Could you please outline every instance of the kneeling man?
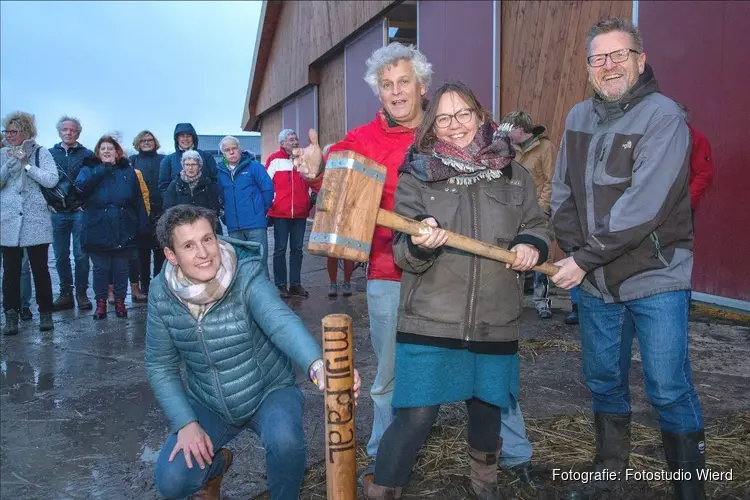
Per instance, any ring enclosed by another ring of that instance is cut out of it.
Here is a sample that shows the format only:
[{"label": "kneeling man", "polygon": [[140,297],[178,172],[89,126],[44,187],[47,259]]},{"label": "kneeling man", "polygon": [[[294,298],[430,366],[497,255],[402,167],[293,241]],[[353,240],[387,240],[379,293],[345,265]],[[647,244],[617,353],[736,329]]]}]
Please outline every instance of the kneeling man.
[{"label": "kneeling man", "polygon": [[[170,421],[172,432],[163,446],[155,467],[155,484],[160,493],[168,498],[180,498],[193,494],[193,498],[218,499],[221,480],[233,461],[231,452],[223,447],[248,427],[258,435],[266,452],[268,487],[274,500],[297,499],[305,470],[306,452],[302,422],[304,397],[295,383],[293,362],[307,373],[310,379],[324,389],[321,348],[297,316],[289,309],[265,274],[260,244],[227,238],[219,240],[215,234],[216,216],[214,212],[197,206],[179,205],[167,211],[159,220],[156,232],[168,262],[150,286],[146,346],[146,365],[149,381],[157,399]],[[358,395],[360,381],[355,370],[353,391]],[[186,388],[180,376],[181,361],[185,364]]]}]

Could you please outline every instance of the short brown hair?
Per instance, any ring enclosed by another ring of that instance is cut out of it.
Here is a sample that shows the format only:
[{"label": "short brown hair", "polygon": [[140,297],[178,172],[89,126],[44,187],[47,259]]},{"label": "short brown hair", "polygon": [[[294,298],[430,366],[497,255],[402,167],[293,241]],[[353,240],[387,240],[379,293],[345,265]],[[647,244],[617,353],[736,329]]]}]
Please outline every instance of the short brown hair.
[{"label": "short brown hair", "polygon": [[161,148],[161,145],[156,137],[151,131],[147,130],[143,130],[137,134],[133,140],[133,147],[139,152],[141,152],[140,144],[143,138],[147,135],[149,135],[154,138],[155,144],[154,152]]},{"label": "short brown hair", "polygon": [[442,85],[436,90],[426,109],[422,124],[418,127],[414,144],[417,152],[424,153],[429,153],[437,139],[434,129],[440,99],[444,94],[452,92],[457,94],[469,105],[479,118],[480,126],[491,119],[491,115],[480,103],[470,88],[461,82],[450,82]]},{"label": "short brown hair", "polygon": [[119,143],[113,136],[109,135],[105,135],[100,138],[96,144],[94,151],[96,157],[101,160],[99,149],[103,143],[108,143],[112,144],[115,148],[117,155],[117,160],[118,160],[126,156],[123,149]]},{"label": "short brown hair", "polygon": [[212,210],[198,206],[187,204],[182,204],[169,208],[158,220],[155,231],[160,246],[174,251],[174,244],[173,237],[175,228],[184,225],[192,224],[201,219],[207,220],[215,231],[217,219],[216,213]]},{"label": "short brown hair", "polygon": [[502,123],[506,123],[511,125],[515,127],[521,128],[524,132],[528,133],[532,133],[533,129],[533,122],[531,117],[528,113],[519,110],[515,110],[510,112],[503,118]]},{"label": "short brown hair", "polygon": [[586,38],[586,47],[587,55],[591,55],[590,50],[591,44],[594,38],[599,35],[617,31],[626,33],[630,36],[633,50],[635,50],[639,53],[643,53],[643,40],[639,29],[629,20],[621,18],[612,18],[599,21],[590,28]]}]

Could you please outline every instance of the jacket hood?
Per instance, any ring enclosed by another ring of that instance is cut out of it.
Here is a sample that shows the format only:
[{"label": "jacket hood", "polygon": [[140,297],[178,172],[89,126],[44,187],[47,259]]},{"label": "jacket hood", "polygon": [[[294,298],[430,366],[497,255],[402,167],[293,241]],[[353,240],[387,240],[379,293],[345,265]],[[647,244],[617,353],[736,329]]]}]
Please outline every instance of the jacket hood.
[{"label": "jacket hood", "polygon": [[519,145],[515,146],[518,151],[525,153],[535,148],[539,143],[541,138],[546,137],[547,130],[545,126],[541,125],[533,126],[532,132],[532,136]]},{"label": "jacket hood", "polygon": [[607,101],[597,94],[592,98],[595,112],[599,118],[599,123],[602,124],[608,121],[615,120],[623,116],[626,112],[634,107],[648,95],[659,92],[659,86],[652,69],[650,65],[646,63],[644,71],[639,77],[636,83],[623,97],[616,101]]},{"label": "jacket hood", "polygon": [[244,261],[251,260],[259,260],[261,256],[261,244],[255,242],[239,240],[228,236],[218,236],[219,239],[228,243],[233,246],[237,255],[238,265]]},{"label": "jacket hood", "polygon": [[[247,165],[253,162],[255,157],[247,151],[242,151],[240,160],[237,164],[237,168],[241,166]],[[217,167],[227,169],[228,171],[228,162],[226,158],[222,158],[221,162],[218,163]]]},{"label": "jacket hood", "polygon": [[198,137],[196,131],[191,123],[178,123],[175,128],[173,138],[174,136],[175,151],[180,152],[181,150],[179,146],[177,138],[179,134],[184,133],[189,133],[193,138],[193,149],[196,150],[198,149]]}]

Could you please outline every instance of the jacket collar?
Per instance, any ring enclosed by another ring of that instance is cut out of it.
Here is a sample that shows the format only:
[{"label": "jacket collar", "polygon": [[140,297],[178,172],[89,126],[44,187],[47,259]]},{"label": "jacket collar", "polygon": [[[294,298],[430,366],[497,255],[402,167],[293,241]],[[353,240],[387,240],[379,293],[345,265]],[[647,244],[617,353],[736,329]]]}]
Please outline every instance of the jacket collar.
[{"label": "jacket collar", "polygon": [[634,107],[648,95],[659,92],[658,82],[655,78],[653,71],[650,65],[646,64],[644,72],[639,77],[636,83],[622,98],[617,101],[607,101],[597,94],[592,97],[594,110],[599,119],[599,124],[603,124],[609,121],[613,121],[622,117],[628,111]]}]

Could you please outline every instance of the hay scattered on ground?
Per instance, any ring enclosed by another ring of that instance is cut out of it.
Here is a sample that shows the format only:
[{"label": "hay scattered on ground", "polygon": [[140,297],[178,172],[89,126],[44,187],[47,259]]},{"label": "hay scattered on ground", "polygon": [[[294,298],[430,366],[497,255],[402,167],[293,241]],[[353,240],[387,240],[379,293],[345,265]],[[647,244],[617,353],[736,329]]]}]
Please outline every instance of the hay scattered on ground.
[{"label": "hay scattered on ground", "polygon": [[741,325],[750,325],[750,314],[746,313],[725,310],[707,305],[694,303],[691,306],[691,312],[693,315],[702,316],[712,319],[734,323]]},{"label": "hay scattered on ground", "polygon": [[[446,496],[444,488],[465,491],[467,482],[457,479],[466,476],[468,469],[466,453],[466,411],[463,403],[443,406],[416,465],[409,487],[409,496],[424,497],[433,496],[462,498],[457,490]],[[539,468],[548,470],[555,468],[578,470],[592,459],[595,451],[593,422],[588,415],[580,414],[526,420],[526,427],[534,446],[534,460]],[[708,483],[707,488],[711,498],[741,498],[742,492],[750,491],[750,412],[741,412],[729,416],[706,428],[707,466],[715,471],[733,471],[733,482]],[[663,456],[660,431],[634,422],[632,426],[632,447],[630,465],[633,469],[649,471],[668,470]],[[325,463],[320,463],[310,469],[306,476],[301,497],[306,500],[325,500]],[[500,481],[514,492],[514,498],[539,498],[540,491],[521,484],[511,473],[502,473]],[[649,482],[648,488],[662,494],[670,489],[666,482]],[[358,451],[358,470],[362,470],[368,462],[363,446]],[[643,489],[634,492],[627,498],[643,498]],[[548,476],[543,489],[555,487]],[[633,483],[627,487],[642,488],[643,484]]]},{"label": "hay scattered on ground", "polygon": [[580,352],[580,342],[576,341],[565,340],[561,338],[551,338],[546,340],[538,339],[528,339],[519,341],[519,354],[521,358],[534,361],[541,353],[554,351],[561,352]]}]

